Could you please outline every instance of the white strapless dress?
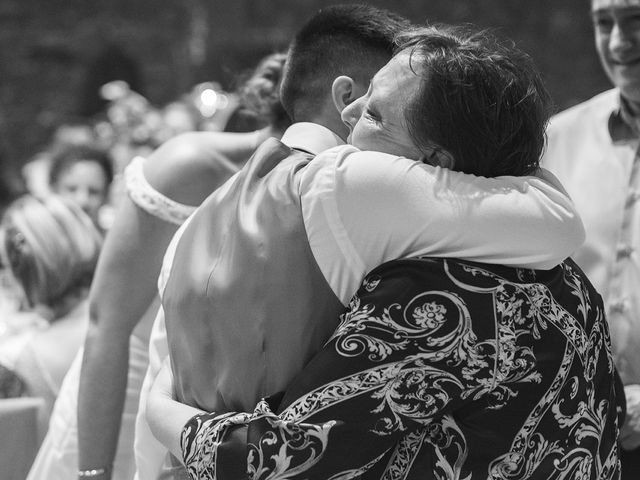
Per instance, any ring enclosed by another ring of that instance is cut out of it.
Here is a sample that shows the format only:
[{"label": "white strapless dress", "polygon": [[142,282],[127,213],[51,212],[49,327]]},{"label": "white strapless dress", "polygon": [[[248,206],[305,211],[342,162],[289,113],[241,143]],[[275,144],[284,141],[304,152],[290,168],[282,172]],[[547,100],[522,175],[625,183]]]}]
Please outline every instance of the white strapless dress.
[{"label": "white strapless dress", "polygon": [[[69,480],[77,477],[78,462],[77,408],[80,372],[83,354],[82,348],[75,359],[64,380],[52,413],[47,433],[26,480]],[[113,467],[112,480],[132,480],[136,470],[134,452],[134,435],[140,392],[148,364],[149,335],[159,304],[156,300],[150,307],[133,332],[130,342],[129,368],[126,395],[116,455]],[[142,167],[143,159],[137,156],[125,170],[125,183],[129,197],[142,209],[164,221],[176,224],[182,224],[196,208],[175,202],[153,189],[144,177]]]}]

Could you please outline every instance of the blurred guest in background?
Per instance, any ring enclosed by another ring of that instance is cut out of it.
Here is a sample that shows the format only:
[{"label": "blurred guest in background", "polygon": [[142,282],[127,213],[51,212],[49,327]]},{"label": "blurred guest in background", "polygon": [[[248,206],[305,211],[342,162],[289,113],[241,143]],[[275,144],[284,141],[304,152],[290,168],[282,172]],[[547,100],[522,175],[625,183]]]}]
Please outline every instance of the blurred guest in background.
[{"label": "blurred guest in background", "polygon": [[46,424],[65,376],[84,339],[88,322],[88,291],[102,242],[101,236],[89,217],[76,205],[56,196],[51,196],[41,200],[31,196],[25,196],[15,201],[7,210],[3,218],[0,230],[0,250],[3,262],[24,292],[25,299],[42,320],[41,325],[2,343],[2,358],[26,384],[26,394],[45,399],[45,407],[41,417],[42,432],[46,432]]},{"label": "blurred guest in background", "polygon": [[[237,92],[239,99],[233,113],[227,121],[224,130],[228,132],[240,132],[254,130],[270,125],[274,126],[276,129],[284,131],[290,122],[289,118],[281,104],[278,91],[273,89],[273,85],[280,77],[283,63],[286,59],[286,53],[274,53],[263,58],[259,63],[254,72],[241,76],[242,80]],[[233,104],[233,96],[227,100]],[[261,72],[257,76],[256,72]]]},{"label": "blurred guest in background", "polygon": [[107,227],[100,217],[101,210],[107,203],[109,199],[109,190],[113,177],[113,165],[111,157],[107,151],[88,145],[75,145],[65,147],[52,157],[49,172],[49,183],[52,191],[74,202],[84,210],[96,225],[103,230]]},{"label": "blurred guest in background", "polygon": [[552,118],[548,132],[548,148],[542,163],[559,177],[569,193],[583,219],[586,231],[586,243],[572,256],[604,297],[617,366],[625,386],[627,415],[621,434],[623,479],[637,479],[640,471],[640,0],[592,0],[591,5],[596,47],[603,68],[615,88],[605,92]]},{"label": "blurred guest in background", "polygon": [[50,194],[50,189],[49,172],[52,157],[58,152],[70,146],[92,144],[96,139],[95,131],[92,125],[86,122],[74,120],[62,123],[56,127],[51,136],[49,143],[42,150],[38,152],[23,165],[21,172],[23,178],[28,192],[36,196],[40,197]]},{"label": "blurred guest in background", "polygon": [[[129,479],[134,474],[133,447],[133,427],[138,405],[138,395],[146,368],[150,325],[157,309],[157,279],[163,255],[171,237],[178,227],[206,197],[239,169],[264,139],[279,135],[289,120],[278,100],[278,87],[284,56],[276,54],[257,67],[252,77],[248,79],[246,94],[254,96],[251,104],[262,118],[260,130],[245,133],[203,132],[183,134],[169,141],[145,159],[138,157],[126,168],[125,179],[128,196],[124,197],[115,215],[115,220],[107,236],[91,293],[91,318],[79,381],[78,420],[78,439],[68,434],[62,448],[79,452],[79,458],[65,464],[67,479],[76,474],[79,465],[81,471],[98,470],[101,478]],[[55,478],[46,475],[47,468],[42,468],[42,478]],[[67,429],[76,429],[74,421]]]}]

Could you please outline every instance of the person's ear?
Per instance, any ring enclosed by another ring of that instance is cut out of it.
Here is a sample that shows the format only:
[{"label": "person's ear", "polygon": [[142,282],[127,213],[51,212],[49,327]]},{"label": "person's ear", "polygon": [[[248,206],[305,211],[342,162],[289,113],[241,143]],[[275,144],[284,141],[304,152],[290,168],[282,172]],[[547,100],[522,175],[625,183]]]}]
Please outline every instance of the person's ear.
[{"label": "person's ear", "polygon": [[331,92],[334,105],[340,114],[344,108],[360,96],[356,94],[355,81],[350,77],[342,75],[336,78],[333,82]]}]

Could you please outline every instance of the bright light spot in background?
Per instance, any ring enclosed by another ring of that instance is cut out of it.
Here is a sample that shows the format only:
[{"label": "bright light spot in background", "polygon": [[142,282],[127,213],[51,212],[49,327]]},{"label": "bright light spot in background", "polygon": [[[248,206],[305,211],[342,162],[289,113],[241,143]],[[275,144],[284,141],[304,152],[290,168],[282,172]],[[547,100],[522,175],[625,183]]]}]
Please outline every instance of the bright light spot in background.
[{"label": "bright light spot in background", "polygon": [[206,89],[202,91],[201,96],[201,100],[204,105],[206,105],[213,106],[217,104],[217,100],[218,94],[212,89]]},{"label": "bright light spot in background", "polygon": [[222,90],[221,86],[215,82],[207,82],[196,85],[191,92],[193,103],[203,117],[211,119],[218,116],[223,111],[229,108],[232,104],[232,98]]},{"label": "bright light spot in background", "polygon": [[212,89],[207,88],[203,90],[200,94],[200,110],[203,116],[209,117],[214,115],[218,107],[218,94]]}]

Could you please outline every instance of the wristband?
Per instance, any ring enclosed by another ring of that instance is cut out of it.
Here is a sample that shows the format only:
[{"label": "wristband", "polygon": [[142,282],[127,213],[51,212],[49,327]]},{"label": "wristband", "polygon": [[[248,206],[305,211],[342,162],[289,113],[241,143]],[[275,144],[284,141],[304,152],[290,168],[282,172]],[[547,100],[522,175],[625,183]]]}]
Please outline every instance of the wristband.
[{"label": "wristband", "polygon": [[78,470],[78,477],[84,478],[88,478],[95,477],[101,475],[106,474],[108,470],[108,468],[100,468],[96,469]]}]

